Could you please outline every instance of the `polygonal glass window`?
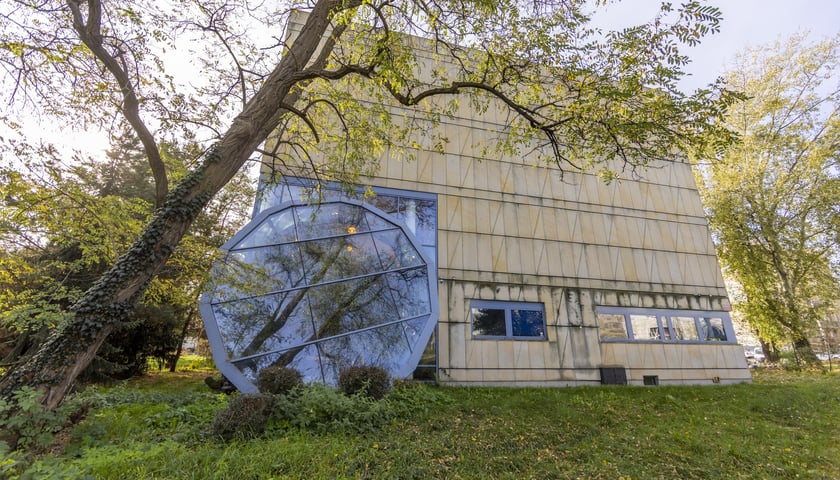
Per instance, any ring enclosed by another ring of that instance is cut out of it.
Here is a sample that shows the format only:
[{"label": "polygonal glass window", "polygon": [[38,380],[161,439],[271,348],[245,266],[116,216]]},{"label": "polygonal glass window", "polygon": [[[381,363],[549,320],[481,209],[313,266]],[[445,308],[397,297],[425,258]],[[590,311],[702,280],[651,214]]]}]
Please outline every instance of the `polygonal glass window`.
[{"label": "polygonal glass window", "polygon": [[200,306],[214,358],[221,372],[242,392],[255,392],[259,370],[271,366],[283,366],[298,369],[307,382],[337,383],[339,372],[350,365],[372,365],[384,368],[395,378],[408,376],[414,370],[435,327],[438,310],[435,286],[431,284],[430,262],[405,226],[373,207],[348,200],[339,200],[316,205],[290,204],[263,211],[224,246],[225,254],[214,268],[212,284],[202,297]]}]

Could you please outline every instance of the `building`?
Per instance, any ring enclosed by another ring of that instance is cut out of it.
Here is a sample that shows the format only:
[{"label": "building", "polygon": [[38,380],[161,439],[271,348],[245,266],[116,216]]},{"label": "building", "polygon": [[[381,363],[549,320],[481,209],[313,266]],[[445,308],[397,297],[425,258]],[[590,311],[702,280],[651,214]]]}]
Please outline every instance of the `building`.
[{"label": "building", "polygon": [[[285,165],[265,168],[254,221],[226,245],[231,257],[258,269],[247,274],[227,262],[216,278],[254,277],[247,283],[265,288],[244,294],[225,280],[203,300],[202,309],[215,355],[253,382],[258,369],[273,363],[303,369],[308,380],[334,382],[339,368],[356,363],[379,363],[398,375],[408,375],[418,362],[446,385],[563,386],[609,384],[700,384],[750,382],[750,373],[728,316],[729,302],[690,165],[675,154],[674,161],[653,165],[639,176],[608,184],[592,174],[562,172],[554,166],[534,166],[534,159],[487,153],[486,143],[506,134],[503,107],[493,103],[482,113],[465,106],[433,128],[449,142],[412,141],[413,161],[400,160],[383,153],[378,173],[366,180],[377,195],[348,198],[337,191],[319,190],[325,203],[320,207],[301,201],[313,183]],[[243,260],[249,249],[267,245],[298,252],[291,274],[288,259],[272,264],[264,254]],[[306,314],[284,315],[293,292],[299,292],[311,306]],[[359,279],[394,274],[402,277],[371,291]],[[239,327],[242,318],[255,318],[273,328]],[[243,346],[274,335],[259,351]],[[266,278],[281,278],[288,288],[268,285]],[[305,271],[326,271],[333,284]],[[216,325],[236,334],[210,335]],[[313,238],[328,243],[327,247],[312,248]],[[375,236],[388,231],[389,241],[380,243]],[[356,302],[350,299],[365,292],[377,292]],[[298,235],[303,229],[321,233]],[[345,314],[336,326],[329,323]]]}]

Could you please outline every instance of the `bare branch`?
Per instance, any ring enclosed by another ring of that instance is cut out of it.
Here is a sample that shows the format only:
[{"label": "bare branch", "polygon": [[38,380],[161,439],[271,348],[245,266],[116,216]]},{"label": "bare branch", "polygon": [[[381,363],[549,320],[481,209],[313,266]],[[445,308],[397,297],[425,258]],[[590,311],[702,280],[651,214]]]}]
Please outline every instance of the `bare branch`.
[{"label": "bare branch", "polygon": [[73,17],[73,26],[80,39],[113,76],[119,85],[123,98],[123,114],[137,135],[143,145],[155,181],[156,191],[155,197],[157,206],[161,206],[168,192],[168,180],[165,166],[153,135],[140,116],[139,109],[139,100],[124,63],[125,59],[122,52],[118,52],[117,57],[111,54],[105,47],[103,43],[103,36],[100,28],[102,16],[101,0],[87,0],[88,7],[86,19],[80,8],[84,0],[66,0]]}]

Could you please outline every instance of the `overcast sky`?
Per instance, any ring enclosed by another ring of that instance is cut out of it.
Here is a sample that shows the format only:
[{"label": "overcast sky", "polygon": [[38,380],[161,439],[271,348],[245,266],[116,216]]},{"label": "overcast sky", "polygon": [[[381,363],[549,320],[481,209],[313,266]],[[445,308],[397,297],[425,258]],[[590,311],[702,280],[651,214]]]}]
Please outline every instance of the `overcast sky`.
[{"label": "overcast sky", "polygon": [[[711,4],[721,9],[724,17],[720,33],[704,38],[701,44],[686,51],[693,61],[686,70],[692,75],[680,83],[683,90],[688,91],[707,85],[724,72],[736,54],[747,47],[767,44],[801,31],[809,31],[812,39],[838,35],[840,31],[840,0],[710,0]],[[595,18],[600,26],[605,29],[620,28],[650,21],[658,10],[661,0],[624,0],[611,3],[601,8]],[[108,142],[104,138],[74,132],[75,143],[84,144],[89,147],[93,144],[106,148]],[[672,0],[675,5],[689,0]]]},{"label": "overcast sky", "polygon": [[[686,69],[692,76],[680,84],[684,90],[690,90],[707,85],[726,70],[727,64],[740,52],[746,48],[768,44],[801,31],[809,31],[812,40],[837,35],[840,31],[840,0],[711,0],[710,4],[720,8],[724,17],[720,33],[705,37],[699,46],[686,50],[693,63]],[[646,22],[654,16],[661,2],[657,0],[626,0],[602,7],[604,11],[595,17],[603,28],[615,28]],[[687,0],[673,0],[675,6]]]}]

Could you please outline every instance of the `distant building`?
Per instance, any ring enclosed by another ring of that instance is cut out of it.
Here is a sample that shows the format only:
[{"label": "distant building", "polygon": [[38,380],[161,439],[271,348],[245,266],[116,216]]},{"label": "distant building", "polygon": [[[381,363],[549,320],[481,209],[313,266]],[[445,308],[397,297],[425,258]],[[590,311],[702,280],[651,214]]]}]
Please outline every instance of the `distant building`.
[{"label": "distant building", "polygon": [[[265,167],[254,221],[228,243],[228,264],[219,268],[236,278],[236,262],[265,288],[249,293],[218,272],[220,287],[204,296],[202,310],[217,361],[254,383],[258,369],[278,364],[296,367],[311,381],[334,382],[340,368],[359,363],[381,364],[395,374],[407,375],[420,363],[416,375],[435,375],[441,383],[455,385],[571,386],[610,383],[649,384],[699,384],[749,382],[751,377],[730,321],[727,295],[690,165],[681,158],[652,166],[640,177],[607,184],[591,174],[561,173],[554,167],[534,167],[534,159],[486,155],[483,144],[505,133],[503,107],[495,104],[480,114],[464,106],[453,119],[444,118],[437,127],[449,141],[440,149],[420,144],[412,162],[382,156],[380,172],[368,181],[377,196],[354,199],[327,190],[322,208],[300,202],[310,182],[279,165]],[[272,248],[286,257],[270,260]]]},{"label": "distant building", "polygon": [[824,358],[831,354],[840,354],[840,304],[837,304],[834,309],[827,314],[824,318],[818,320],[816,327],[813,331],[812,335],[809,336],[809,340],[813,349],[818,352],[822,352]]}]

